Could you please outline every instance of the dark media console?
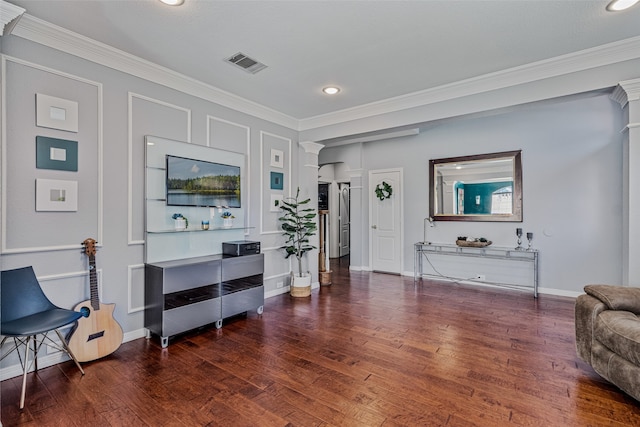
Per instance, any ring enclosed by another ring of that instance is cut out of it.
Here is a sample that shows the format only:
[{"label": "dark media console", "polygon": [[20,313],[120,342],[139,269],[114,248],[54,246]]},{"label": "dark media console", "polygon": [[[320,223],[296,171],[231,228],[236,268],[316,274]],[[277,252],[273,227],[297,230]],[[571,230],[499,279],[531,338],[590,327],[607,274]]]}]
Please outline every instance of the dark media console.
[{"label": "dark media console", "polygon": [[255,308],[258,314],[263,313],[264,297],[263,275],[264,267],[264,254],[255,253],[251,255],[233,256],[217,255],[145,264],[145,301],[144,322],[148,339],[152,333],[160,336],[162,348],[168,347],[168,337],[213,323],[218,328],[222,327],[222,320]]}]

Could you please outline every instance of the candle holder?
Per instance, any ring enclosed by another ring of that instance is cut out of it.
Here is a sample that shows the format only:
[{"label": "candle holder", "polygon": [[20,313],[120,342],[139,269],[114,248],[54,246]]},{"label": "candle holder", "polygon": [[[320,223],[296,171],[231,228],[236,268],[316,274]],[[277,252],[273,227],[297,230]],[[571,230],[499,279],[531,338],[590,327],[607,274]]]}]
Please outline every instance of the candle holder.
[{"label": "candle holder", "polygon": [[531,232],[527,232],[526,235],[528,242],[527,252],[528,251],[534,250],[532,249],[532,245],[533,233]]},{"label": "candle holder", "polygon": [[522,246],[522,237],[523,233],[522,232],[522,228],[518,228],[516,229],[517,241],[517,245],[515,249],[516,250],[524,250],[524,248]]}]

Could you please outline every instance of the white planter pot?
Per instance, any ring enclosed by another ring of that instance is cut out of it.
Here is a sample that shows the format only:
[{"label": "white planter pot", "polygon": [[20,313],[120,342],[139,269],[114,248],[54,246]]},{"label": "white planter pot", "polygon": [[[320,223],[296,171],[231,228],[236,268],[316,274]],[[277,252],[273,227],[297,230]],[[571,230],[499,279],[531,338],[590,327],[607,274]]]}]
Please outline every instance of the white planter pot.
[{"label": "white planter pot", "polygon": [[299,276],[295,274],[292,273],[292,275],[291,286],[296,287],[309,287],[311,284],[311,274],[307,272],[308,273],[303,273],[303,276]]},{"label": "white planter pot", "polygon": [[186,228],[186,220],[184,219],[175,219],[174,222],[174,227],[176,231],[185,230]]},{"label": "white planter pot", "polygon": [[294,297],[309,297],[311,294],[311,274],[307,272],[308,273],[303,273],[303,276],[297,276],[292,271],[291,276],[290,296]]},{"label": "white planter pot", "polygon": [[223,220],[223,227],[228,228],[234,227],[233,226],[233,218],[226,218],[224,219]]}]

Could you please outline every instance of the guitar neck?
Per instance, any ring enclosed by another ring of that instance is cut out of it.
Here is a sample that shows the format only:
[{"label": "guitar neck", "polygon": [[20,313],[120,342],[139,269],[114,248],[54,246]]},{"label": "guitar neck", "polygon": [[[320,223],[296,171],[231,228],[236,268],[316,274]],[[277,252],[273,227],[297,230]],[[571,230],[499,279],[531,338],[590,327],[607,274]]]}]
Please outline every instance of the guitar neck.
[{"label": "guitar neck", "polygon": [[99,310],[100,304],[98,292],[97,279],[96,268],[95,255],[91,254],[93,255],[89,255],[89,262],[90,284],[90,295],[91,305],[94,310]]}]

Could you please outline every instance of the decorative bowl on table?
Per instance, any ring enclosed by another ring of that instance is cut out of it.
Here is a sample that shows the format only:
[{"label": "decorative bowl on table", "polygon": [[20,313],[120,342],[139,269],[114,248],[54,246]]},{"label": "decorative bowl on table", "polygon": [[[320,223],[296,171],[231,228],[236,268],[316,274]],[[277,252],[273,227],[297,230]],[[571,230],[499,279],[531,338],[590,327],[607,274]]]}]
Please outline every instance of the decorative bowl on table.
[{"label": "decorative bowl on table", "polygon": [[485,238],[475,238],[467,237],[461,236],[463,237],[458,237],[456,241],[456,245],[463,247],[478,247],[480,248],[488,246],[493,243]]}]

